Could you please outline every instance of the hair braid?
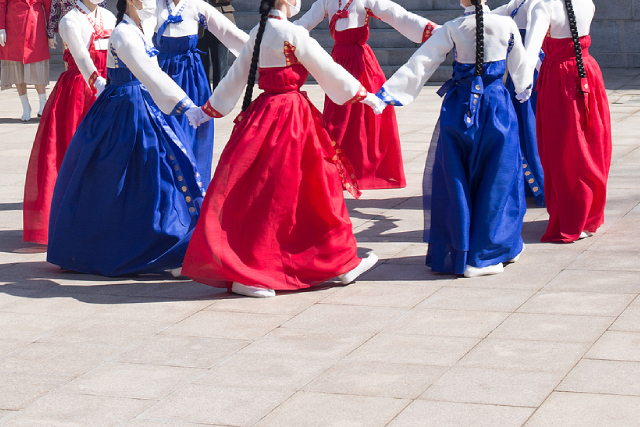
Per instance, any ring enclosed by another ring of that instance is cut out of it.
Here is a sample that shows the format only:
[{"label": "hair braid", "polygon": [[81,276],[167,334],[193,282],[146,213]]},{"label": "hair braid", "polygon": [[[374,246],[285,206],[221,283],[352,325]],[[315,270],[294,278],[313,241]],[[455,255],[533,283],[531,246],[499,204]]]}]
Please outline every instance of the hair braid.
[{"label": "hair braid", "polygon": [[565,0],[565,4],[566,8],[572,36],[573,40],[578,72],[580,78],[586,78],[586,72],[584,66],[582,54],[582,50],[578,31],[576,19],[573,7],[571,0]]},{"label": "hair braid", "polygon": [[483,74],[484,56],[484,24],[483,9],[482,0],[472,0],[472,2],[475,6],[476,28],[476,47],[475,76],[480,76]]},{"label": "hair braid", "polygon": [[276,0],[262,0],[260,6],[259,12],[261,16],[258,31],[256,35],[251,63],[248,77],[247,86],[242,107],[242,111],[245,111],[249,106],[252,100],[252,95],[256,77],[260,52],[260,46],[264,33],[269,13],[273,6]]},{"label": "hair braid", "polygon": [[116,25],[123,21],[127,6],[127,1],[125,0],[118,0],[117,3],[116,7],[117,9],[117,13],[116,17],[117,17]]}]

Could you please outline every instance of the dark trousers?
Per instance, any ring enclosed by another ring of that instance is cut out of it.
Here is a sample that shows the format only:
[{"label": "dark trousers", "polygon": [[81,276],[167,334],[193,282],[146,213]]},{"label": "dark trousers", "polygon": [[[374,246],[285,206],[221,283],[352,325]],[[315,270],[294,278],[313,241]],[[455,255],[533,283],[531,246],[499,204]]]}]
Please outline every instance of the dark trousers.
[{"label": "dark trousers", "polygon": [[[198,40],[197,48],[205,52],[201,56],[204,67],[213,89],[215,89],[221,79],[225,76],[229,69],[228,60],[228,49],[212,34],[208,31],[204,30],[204,35]],[[210,67],[212,67],[212,71],[210,74]]]}]

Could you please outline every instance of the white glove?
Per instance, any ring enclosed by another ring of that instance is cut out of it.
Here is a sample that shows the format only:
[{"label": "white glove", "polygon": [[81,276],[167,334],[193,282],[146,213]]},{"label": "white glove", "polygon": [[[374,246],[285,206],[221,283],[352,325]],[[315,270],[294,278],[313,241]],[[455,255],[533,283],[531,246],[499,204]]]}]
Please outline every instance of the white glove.
[{"label": "white glove", "polygon": [[4,29],[0,29],[0,46],[2,46],[4,47],[6,43],[6,30]]},{"label": "white glove", "polygon": [[48,45],[50,49],[55,49],[57,44],[56,38],[54,33],[54,37],[50,39],[48,39]]},{"label": "white glove", "polygon": [[520,101],[520,103],[524,103],[525,102],[531,97],[532,91],[532,87],[530,84],[525,90],[520,93],[516,94],[516,99]]},{"label": "white glove", "polygon": [[373,109],[374,113],[378,115],[381,114],[387,105],[385,102],[373,94],[369,92],[366,97],[362,100],[360,102],[367,105]]},{"label": "white glove", "polygon": [[105,88],[107,83],[106,79],[102,77],[98,77],[94,83],[94,85],[97,91],[96,96],[97,97],[99,97],[102,92],[103,92]]},{"label": "white glove", "polygon": [[190,124],[194,129],[212,118],[212,117],[206,114],[201,108],[196,106],[191,106],[185,113],[188,119]]}]

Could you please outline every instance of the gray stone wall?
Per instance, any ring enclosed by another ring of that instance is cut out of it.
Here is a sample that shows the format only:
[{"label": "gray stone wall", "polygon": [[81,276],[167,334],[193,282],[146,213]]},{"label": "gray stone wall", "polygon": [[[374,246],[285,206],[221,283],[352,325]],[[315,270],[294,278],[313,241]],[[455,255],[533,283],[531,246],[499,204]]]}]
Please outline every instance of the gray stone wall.
[{"label": "gray stone wall", "polygon": [[[640,67],[640,0],[594,0],[596,7],[596,14],[591,31],[593,43],[590,52],[597,60],[601,67]],[[452,9],[459,10],[458,0],[394,0],[409,9],[440,9],[445,10]],[[59,47],[54,51],[52,60],[56,62],[61,61],[62,50],[59,42]],[[508,2],[508,0],[488,0],[488,5],[493,8]],[[239,7],[237,9],[241,10],[244,3],[258,4],[258,0],[235,0]],[[107,0],[108,8],[115,13],[116,0]],[[303,6],[306,10],[314,0],[303,0]],[[452,19],[448,15],[446,19]]]},{"label": "gray stone wall", "polygon": [[[596,14],[591,28],[592,44],[590,51],[602,67],[622,67],[627,68],[640,67],[640,0],[594,0],[596,7]],[[507,3],[507,0],[489,0],[488,3],[491,8]]]},{"label": "gray stone wall", "polygon": [[603,67],[640,67],[640,0],[594,0],[596,7],[595,21],[592,25],[592,53]]}]

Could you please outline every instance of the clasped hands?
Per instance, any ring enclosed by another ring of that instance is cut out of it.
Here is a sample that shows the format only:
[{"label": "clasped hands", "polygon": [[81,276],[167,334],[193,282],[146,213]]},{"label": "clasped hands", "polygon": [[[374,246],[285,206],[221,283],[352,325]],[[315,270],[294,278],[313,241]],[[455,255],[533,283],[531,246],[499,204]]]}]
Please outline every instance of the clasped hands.
[{"label": "clasped hands", "polygon": [[529,85],[525,90],[517,94],[516,95],[516,99],[521,103],[528,101],[532,94],[532,85]]},{"label": "clasped hands", "polygon": [[201,107],[191,106],[185,113],[189,121],[189,123],[195,130],[202,124],[213,118],[208,115],[203,111]]},{"label": "clasped hands", "polygon": [[98,77],[95,82],[94,85],[96,89],[96,97],[99,97],[106,87],[107,83],[106,79],[102,77]]},{"label": "clasped hands", "polygon": [[382,114],[387,105],[384,101],[373,94],[369,92],[366,97],[362,100],[360,102],[371,107],[376,115]]}]

